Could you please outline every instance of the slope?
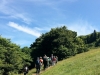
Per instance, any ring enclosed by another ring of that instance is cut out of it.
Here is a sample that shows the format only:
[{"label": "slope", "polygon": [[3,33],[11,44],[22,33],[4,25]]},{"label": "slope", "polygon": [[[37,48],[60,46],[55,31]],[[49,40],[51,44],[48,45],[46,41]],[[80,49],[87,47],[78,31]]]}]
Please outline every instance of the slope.
[{"label": "slope", "polygon": [[59,62],[54,66],[47,70],[41,73],[41,75],[100,75],[100,48],[96,48],[98,49],[94,49],[84,53],[78,54],[75,56],[64,60]]},{"label": "slope", "polygon": [[[62,61],[60,61],[54,66],[50,67],[41,73],[40,75],[100,75],[100,48],[95,48],[97,49],[92,49],[89,51],[84,53],[78,54],[77,55],[66,59]],[[36,75],[35,72],[37,70],[33,69],[26,75]],[[18,74],[13,74],[16,75],[20,75]],[[22,73],[21,75],[23,75]]]}]

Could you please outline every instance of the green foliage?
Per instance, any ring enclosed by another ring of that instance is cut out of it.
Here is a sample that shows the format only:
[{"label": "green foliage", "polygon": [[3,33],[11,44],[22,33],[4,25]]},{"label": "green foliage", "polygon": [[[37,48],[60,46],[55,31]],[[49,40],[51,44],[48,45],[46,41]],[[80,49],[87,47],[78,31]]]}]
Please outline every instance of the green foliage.
[{"label": "green foliage", "polygon": [[11,43],[11,41],[9,39],[3,38],[0,36],[0,74],[3,75],[9,75],[9,72],[13,72],[17,73],[18,72],[22,69],[24,65],[29,64],[30,64],[30,61],[32,61],[31,57],[29,55],[29,51],[28,54],[22,51],[24,51],[24,47],[21,51],[21,48],[15,44]]},{"label": "green foliage", "polygon": [[100,39],[99,37],[96,41],[95,45],[96,47],[100,46]]},{"label": "green foliage", "polygon": [[23,52],[24,56],[23,55],[24,62],[23,60],[25,66],[26,63],[28,66],[32,64],[29,64],[32,62],[31,53],[31,49],[27,47],[24,47],[20,50]]},{"label": "green foliage", "polygon": [[100,32],[96,32],[96,30],[94,30],[93,33],[90,34],[85,36],[79,36],[84,42],[87,46],[87,47],[92,48],[100,46]]},{"label": "green foliage", "polygon": [[11,74],[20,72],[23,67],[23,66],[27,65],[32,67],[33,69],[34,63],[37,57],[42,56],[45,54],[48,56],[50,56],[52,54],[57,55],[59,59],[60,60],[71,57],[71,56],[75,56],[77,54],[85,52],[89,50],[88,48],[92,48],[100,46],[100,32],[96,32],[96,30],[92,31],[94,32],[88,35],[82,36],[77,36],[77,32],[70,30],[66,29],[68,28],[64,26],[62,27],[52,28],[50,31],[44,34],[43,34],[33,42],[34,43],[30,45],[30,48],[26,47],[20,48],[21,47],[11,42],[10,39],[7,39],[0,36],[0,74],[3,75],[9,75]]},{"label": "green foliage", "polygon": [[38,38],[36,40],[33,44],[32,43],[30,48],[32,49],[32,58],[36,58],[38,56],[43,56],[45,54],[49,56],[53,53],[53,54],[58,56],[59,58],[59,60],[61,60],[68,57],[76,55],[77,53],[81,53],[86,51],[87,49],[85,48],[88,48],[84,45],[84,41],[80,38],[77,37],[77,33],[74,31],[68,30],[64,25],[63,27],[57,28],[55,28],[51,29],[51,31],[44,34]]},{"label": "green foliage", "polygon": [[50,56],[52,54],[57,55],[59,59],[60,60],[71,57],[71,56],[75,56],[77,54],[85,52],[89,50],[88,48],[92,48],[100,46],[100,32],[96,32],[96,30],[92,31],[94,32],[88,35],[82,36],[77,36],[77,32],[70,30],[69,30],[64,26],[62,27],[52,28],[50,31],[44,34],[43,34],[33,42],[34,43],[30,45],[30,48],[26,47],[20,48],[21,47],[11,42],[10,39],[7,39],[0,36],[0,74],[3,75],[9,75],[11,73],[13,75],[13,73],[17,73],[20,72],[23,67],[23,66],[27,64],[27,65],[32,67],[33,69],[34,63],[37,57],[42,56],[45,54],[48,56]]}]

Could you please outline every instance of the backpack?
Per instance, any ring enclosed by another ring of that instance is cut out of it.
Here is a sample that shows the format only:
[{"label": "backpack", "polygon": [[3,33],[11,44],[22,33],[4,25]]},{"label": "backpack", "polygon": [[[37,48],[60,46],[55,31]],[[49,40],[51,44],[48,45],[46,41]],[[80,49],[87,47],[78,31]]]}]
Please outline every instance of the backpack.
[{"label": "backpack", "polygon": [[44,64],[43,63],[43,59],[40,59],[40,65]]},{"label": "backpack", "polygon": [[40,65],[40,61],[37,60],[36,63],[36,65]]},{"label": "backpack", "polygon": [[53,58],[53,61],[56,61],[56,58]]},{"label": "backpack", "polygon": [[40,62],[43,63],[43,61],[44,60],[40,59]]}]

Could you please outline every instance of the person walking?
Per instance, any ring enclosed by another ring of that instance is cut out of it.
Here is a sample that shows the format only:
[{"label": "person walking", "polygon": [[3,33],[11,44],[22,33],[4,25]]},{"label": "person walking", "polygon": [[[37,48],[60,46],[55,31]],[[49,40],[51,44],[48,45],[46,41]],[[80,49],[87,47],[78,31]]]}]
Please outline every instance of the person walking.
[{"label": "person walking", "polygon": [[48,68],[50,63],[49,62],[49,57],[47,57],[47,68]]},{"label": "person walking", "polygon": [[26,65],[24,68],[24,75],[26,75],[28,73],[29,69]]},{"label": "person walking", "polygon": [[56,59],[54,55],[53,57],[53,65],[55,65],[56,61]]},{"label": "person walking", "polygon": [[53,64],[53,57],[54,57],[52,53],[51,55],[51,67]]},{"label": "person walking", "polygon": [[36,74],[39,75],[40,73],[40,60],[38,56],[35,64],[36,68]]},{"label": "person walking", "polygon": [[42,69],[43,61],[42,57],[40,57],[40,71]]},{"label": "person walking", "polygon": [[56,56],[55,55],[56,59],[56,65],[58,61],[58,57]]},{"label": "person walking", "polygon": [[43,58],[44,70],[45,70],[47,66],[47,56],[45,54]]}]

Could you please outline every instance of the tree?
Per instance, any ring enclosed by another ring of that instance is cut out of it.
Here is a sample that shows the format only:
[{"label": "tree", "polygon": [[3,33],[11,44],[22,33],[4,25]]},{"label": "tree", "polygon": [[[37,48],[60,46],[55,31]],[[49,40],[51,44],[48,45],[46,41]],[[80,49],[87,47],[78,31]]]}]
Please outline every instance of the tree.
[{"label": "tree", "polygon": [[0,74],[3,75],[9,75],[10,72],[15,72],[15,73],[20,71],[23,67],[25,64],[29,64],[30,62],[31,61],[32,61],[30,57],[24,52],[22,52],[20,46],[17,45],[13,43],[11,43],[10,39],[5,39],[7,38],[0,37]]},{"label": "tree", "polygon": [[[75,55],[78,53],[79,48],[82,47],[82,51],[83,50],[85,49],[84,44],[82,39],[77,37],[77,33],[74,31],[68,30],[67,27],[64,26],[62,27],[53,28],[49,31],[51,32],[48,32],[42,35],[38,38],[37,38],[33,44],[31,44],[32,54],[31,53],[32,57],[32,58],[36,58],[38,56],[43,56],[45,54],[49,56],[53,53],[55,55],[59,56],[60,61],[61,60],[68,57]],[[78,47],[76,46],[80,45],[80,47]]]}]

